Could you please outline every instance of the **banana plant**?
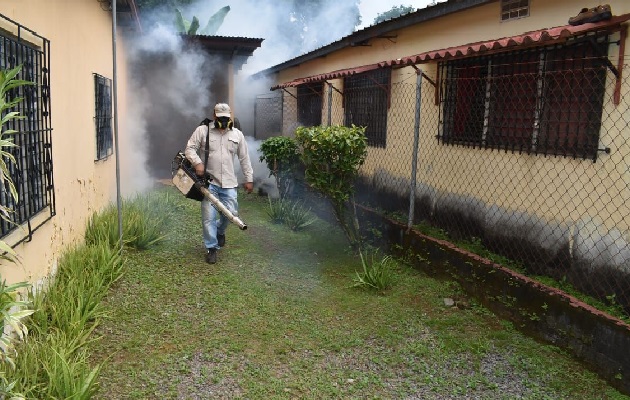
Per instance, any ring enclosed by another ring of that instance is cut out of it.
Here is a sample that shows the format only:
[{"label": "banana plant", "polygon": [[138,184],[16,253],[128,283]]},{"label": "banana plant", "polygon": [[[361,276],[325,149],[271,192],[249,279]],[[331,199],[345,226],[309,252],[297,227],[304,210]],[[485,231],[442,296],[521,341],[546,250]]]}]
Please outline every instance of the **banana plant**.
[{"label": "banana plant", "polygon": [[[17,146],[15,145],[12,135],[18,132],[16,130],[3,128],[10,121],[26,118],[16,111],[12,111],[24,98],[19,96],[12,97],[9,101],[8,96],[10,91],[26,85],[34,85],[33,82],[22,80],[16,78],[23,66],[19,65],[17,67],[7,70],[0,70],[0,181],[7,189],[16,203],[18,200],[18,194],[13,181],[11,178],[7,162],[12,163],[17,163],[12,153],[6,150]],[[0,241],[0,259],[4,259],[13,260],[15,256],[14,250],[3,241]],[[0,204],[0,218],[11,223],[11,209],[4,204]]]},{"label": "banana plant", "polygon": [[[28,333],[28,329],[22,320],[33,313],[30,302],[20,300],[20,291],[30,289],[31,285],[26,282],[21,282],[10,285],[0,278],[0,325],[2,329],[0,333],[0,363],[6,364],[11,368],[15,368],[14,358],[16,354],[15,343],[24,339]],[[25,118],[16,111],[10,111],[24,99],[18,95],[8,99],[10,91],[26,85],[34,85],[33,82],[22,80],[16,78],[23,66],[20,65],[7,71],[0,69],[0,181],[9,191],[14,200],[18,201],[18,194],[9,172],[7,162],[15,163],[16,161],[12,153],[6,150],[16,146],[11,135],[16,134],[16,130],[4,128],[7,123],[11,121]],[[25,399],[20,395],[12,391],[16,382],[8,382],[4,374],[0,374],[0,394],[2,398]],[[17,258],[15,251],[4,241],[0,241],[0,258],[14,263]],[[0,204],[0,218],[11,222],[11,209],[4,204]],[[3,329],[8,326],[11,329]]]},{"label": "banana plant", "polygon": [[[200,25],[199,19],[195,16],[193,16],[192,22],[185,19],[180,10],[176,8],[175,11],[175,25],[178,33],[190,35],[196,35]],[[204,35],[215,35],[218,30],[223,23],[226,16],[230,10],[230,6],[225,6],[211,16],[206,26],[198,33]]]}]

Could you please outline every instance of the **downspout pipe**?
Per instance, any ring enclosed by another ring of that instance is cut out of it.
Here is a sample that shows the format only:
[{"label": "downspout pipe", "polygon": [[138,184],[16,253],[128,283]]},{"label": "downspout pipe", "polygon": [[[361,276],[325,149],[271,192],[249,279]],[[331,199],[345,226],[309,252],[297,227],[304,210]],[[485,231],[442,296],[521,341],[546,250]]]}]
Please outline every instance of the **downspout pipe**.
[{"label": "downspout pipe", "polygon": [[120,178],[120,163],[119,150],[118,127],[118,113],[117,90],[118,85],[117,72],[117,0],[112,0],[112,39],[113,61],[113,102],[114,120],[113,129],[115,150],[116,172],[116,187],[117,209],[118,221],[119,245],[121,253],[123,248],[122,205]]}]

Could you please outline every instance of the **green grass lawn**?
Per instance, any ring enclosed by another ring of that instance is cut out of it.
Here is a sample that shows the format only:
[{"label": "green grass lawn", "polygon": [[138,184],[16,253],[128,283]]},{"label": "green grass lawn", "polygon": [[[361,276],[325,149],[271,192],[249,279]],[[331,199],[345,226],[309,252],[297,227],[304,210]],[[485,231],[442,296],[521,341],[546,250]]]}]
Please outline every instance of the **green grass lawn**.
[{"label": "green grass lawn", "polygon": [[167,240],[146,251],[125,251],[125,275],[116,284],[105,301],[110,317],[99,326],[97,333],[102,337],[91,346],[93,364],[107,360],[99,377],[101,388],[98,399],[308,399],[341,398],[410,399],[517,399],[627,399],[560,349],[531,340],[469,298],[463,308],[445,306],[444,298],[463,298],[460,288],[452,282],[436,280],[400,262],[396,264],[394,286],[384,295],[352,287],[356,271],[361,268],[360,259],[350,251],[340,230],[320,220],[297,233],[268,221],[266,198],[240,193],[240,217],[249,227],[244,232],[231,225],[227,234],[227,246],[220,251],[217,265],[204,263],[199,203],[180,197],[179,221],[169,229]]}]

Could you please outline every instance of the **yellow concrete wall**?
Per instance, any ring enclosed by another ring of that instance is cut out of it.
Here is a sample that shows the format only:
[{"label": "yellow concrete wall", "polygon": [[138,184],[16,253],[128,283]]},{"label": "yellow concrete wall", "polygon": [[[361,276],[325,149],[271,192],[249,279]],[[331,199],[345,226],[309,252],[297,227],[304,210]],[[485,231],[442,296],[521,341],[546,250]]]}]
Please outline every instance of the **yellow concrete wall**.
[{"label": "yellow concrete wall", "polygon": [[[2,0],[0,4],[0,13],[27,28],[31,29],[50,41],[50,83],[52,127],[53,165],[57,215],[34,232],[32,241],[19,244],[16,249],[21,262],[17,265],[3,263],[0,267],[0,275],[9,282],[26,280],[35,282],[46,276],[53,270],[60,255],[68,246],[82,241],[87,218],[114,200],[116,195],[115,172],[115,156],[110,156],[107,160],[95,161],[96,152],[94,72],[113,80],[112,24],[111,12],[102,10],[98,1],[72,0]],[[117,39],[119,73],[119,104],[125,105],[123,84],[126,71],[123,53],[124,39]],[[3,239],[8,243],[24,236],[22,231]],[[45,218],[50,212],[46,209],[35,218]],[[125,118],[122,112],[118,119]]]},{"label": "yellow concrete wall", "polygon": [[[457,13],[448,15],[420,24],[393,32],[397,37],[393,39],[377,38],[370,40],[368,46],[349,47],[316,59],[279,72],[276,79],[279,84],[291,80],[358,66],[367,65],[417,54],[427,51],[436,50],[481,41],[492,40],[524,33],[529,31],[566,25],[569,18],[576,15],[582,7],[593,7],[602,3],[598,1],[552,0],[531,0],[530,17],[504,22],[499,21],[500,11],[500,2],[494,2]],[[626,0],[614,0],[606,3],[611,5],[613,15],[630,14],[630,2]],[[626,55],[630,54],[630,46],[626,46]]]},{"label": "yellow concrete wall", "polygon": [[[451,193],[508,211],[538,213],[537,217],[550,222],[569,223],[598,219],[599,228],[616,229],[628,237],[629,225],[629,202],[609,201],[610,193],[619,194],[621,199],[630,199],[630,174],[624,166],[629,163],[622,158],[630,152],[627,139],[630,133],[627,121],[621,114],[629,112],[630,81],[626,65],[621,105],[616,107],[611,103],[613,82],[607,82],[602,133],[613,127],[616,135],[601,134],[600,148],[609,147],[614,149],[610,155],[600,153],[598,162],[559,157],[548,157],[444,145],[437,142],[439,106],[434,103],[434,89],[427,81],[423,82],[422,124],[420,130],[420,150],[417,179],[436,193]],[[347,48],[277,73],[277,84],[295,79],[404,57],[429,51],[521,34],[530,31],[564,25],[584,7],[593,7],[601,3],[596,1],[553,0],[531,0],[530,17],[510,21],[500,22],[500,2],[495,2],[396,31],[394,39],[371,39],[369,45]],[[384,171],[402,181],[410,178],[414,115],[414,105],[402,100],[415,98],[415,71],[410,67],[392,70],[392,104],[388,113],[387,148],[371,148],[362,172],[371,175]],[[609,1],[614,15],[630,13],[630,0]],[[417,65],[432,79],[436,79],[437,63]],[[612,44],[609,57],[615,66],[619,58],[619,47]],[[626,44],[625,63],[630,64],[630,45]],[[603,178],[615,186],[594,184]],[[343,116],[343,110],[335,110],[332,115]]]}]

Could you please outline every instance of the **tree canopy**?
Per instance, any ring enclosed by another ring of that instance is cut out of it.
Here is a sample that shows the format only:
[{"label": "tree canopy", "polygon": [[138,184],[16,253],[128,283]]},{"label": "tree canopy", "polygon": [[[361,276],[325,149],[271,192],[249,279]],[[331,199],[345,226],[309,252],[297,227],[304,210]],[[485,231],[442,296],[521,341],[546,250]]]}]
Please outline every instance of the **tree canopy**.
[{"label": "tree canopy", "polygon": [[196,0],[136,0],[136,4],[139,9],[147,11],[160,7],[164,7],[175,8],[184,6],[192,4]]},{"label": "tree canopy", "polygon": [[385,12],[378,14],[373,23],[376,24],[390,19],[395,18],[408,13],[417,10],[412,6],[408,6],[401,5],[393,7],[389,10]]}]

